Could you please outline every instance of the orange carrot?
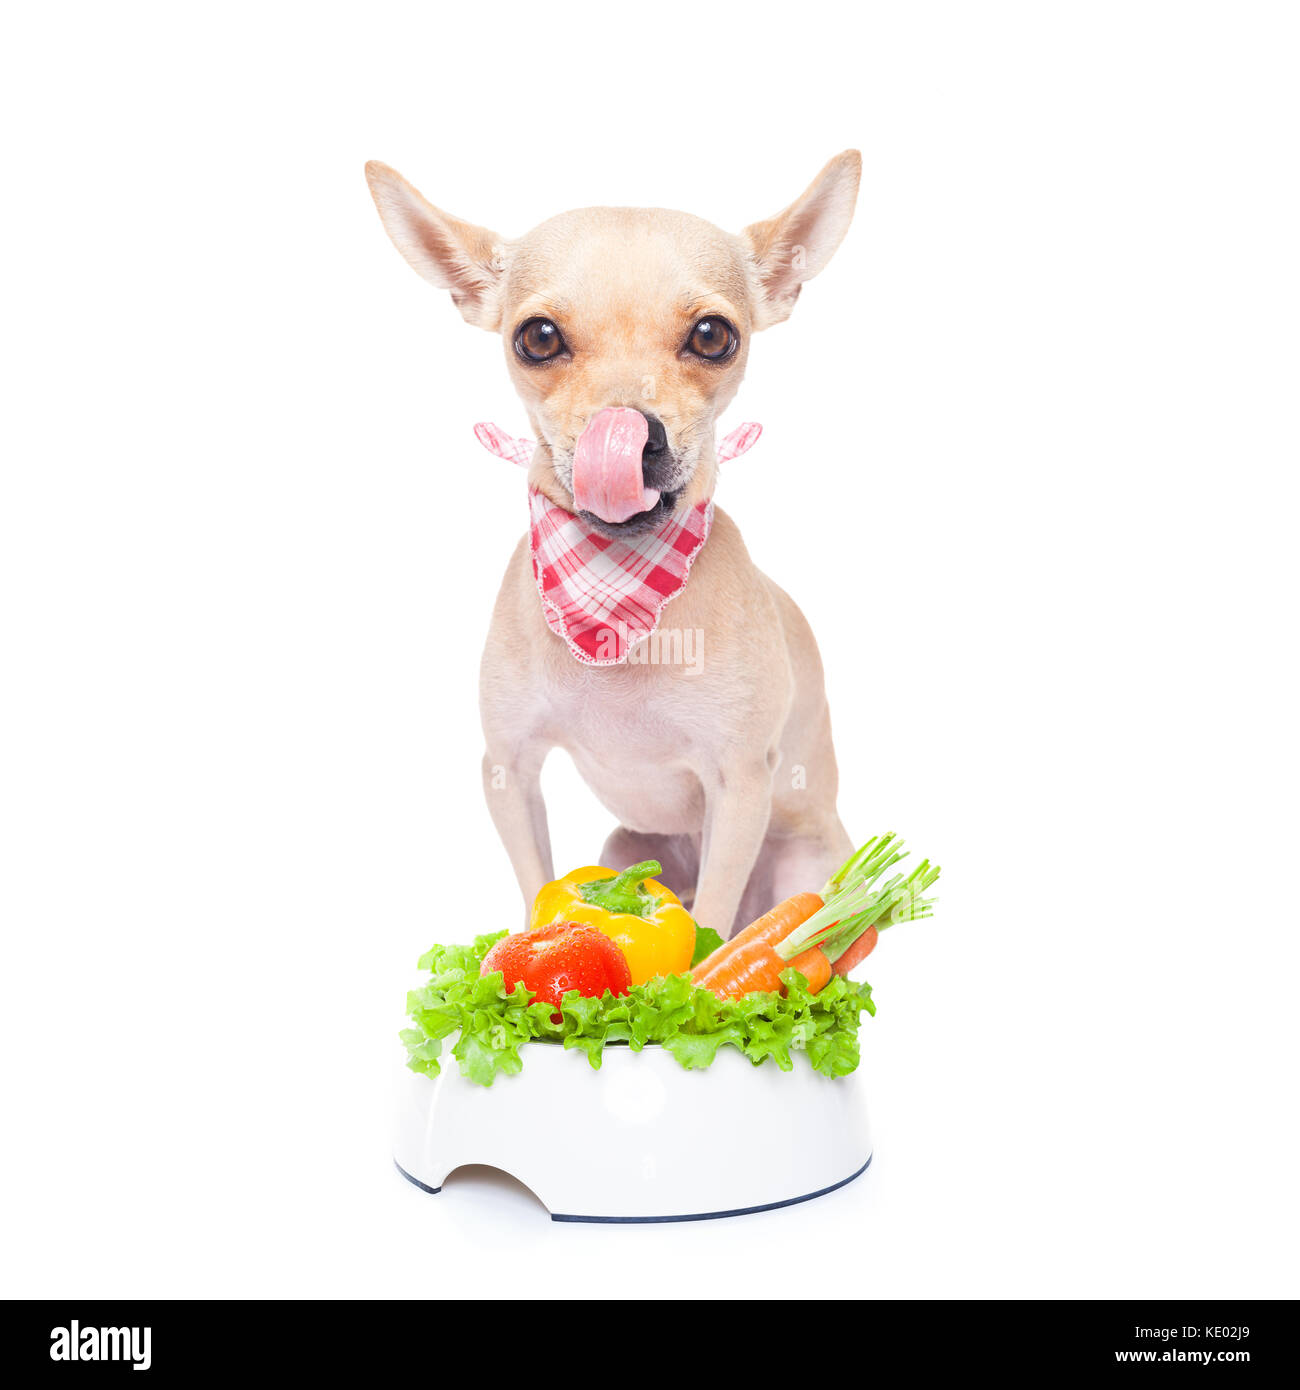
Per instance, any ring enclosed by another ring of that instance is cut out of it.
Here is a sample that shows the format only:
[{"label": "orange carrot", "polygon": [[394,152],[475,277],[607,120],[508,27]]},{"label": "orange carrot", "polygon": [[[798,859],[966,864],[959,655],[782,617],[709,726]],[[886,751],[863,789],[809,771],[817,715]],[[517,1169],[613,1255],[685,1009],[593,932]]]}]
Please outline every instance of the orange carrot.
[{"label": "orange carrot", "polygon": [[788,962],[783,962],[783,968],[794,968],[804,975],[807,980],[808,991],[813,994],[819,992],[830,980],[833,974],[831,963],[820,947],[814,947],[798,955]]},{"label": "orange carrot", "polygon": [[724,943],[696,966],[692,972],[692,979],[697,985],[703,983],[704,977],[721,963],[742,948],[756,941],[773,945],[782,940],[797,926],[804,922],[823,906],[823,898],[815,893],[803,892],[786,899]]},{"label": "orange carrot", "polygon": [[873,950],[878,940],[878,931],[876,926],[872,925],[847,948],[833,963],[834,974],[845,976]]},{"label": "orange carrot", "polygon": [[879,927],[930,915],[932,903],[923,895],[940,873],[926,859],[910,875],[897,874],[880,884],[883,873],[904,857],[900,841],[892,833],[872,839],[853,854],[830,878],[821,895],[803,892],[785,900],[707,957],[692,972],[693,983],[722,997],[737,998],[754,992],[784,992],[780,973],[793,966],[807,979],[810,994],[819,992],[835,974],[845,975],[870,952],[877,942]]},{"label": "orange carrot", "polygon": [[788,961],[777,954],[774,943],[759,936],[755,936],[727,955],[702,977],[695,977],[696,986],[708,989],[722,998],[739,998],[755,992],[785,992],[780,973],[789,968],[797,969],[808,979],[810,992],[816,993],[830,980],[832,973],[830,961],[818,946],[797,955]]}]

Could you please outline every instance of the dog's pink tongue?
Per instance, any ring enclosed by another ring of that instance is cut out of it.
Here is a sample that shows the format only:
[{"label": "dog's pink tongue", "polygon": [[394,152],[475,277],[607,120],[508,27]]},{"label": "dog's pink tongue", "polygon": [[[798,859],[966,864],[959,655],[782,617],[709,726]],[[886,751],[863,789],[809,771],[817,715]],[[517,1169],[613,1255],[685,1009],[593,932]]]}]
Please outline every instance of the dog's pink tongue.
[{"label": "dog's pink tongue", "polygon": [[655,506],[659,499],[659,491],[644,487],[642,468],[643,451],[648,437],[648,424],[641,412],[628,408],[605,408],[593,416],[578,441],[574,456],[573,489],[576,506],[612,523],[618,523]]}]

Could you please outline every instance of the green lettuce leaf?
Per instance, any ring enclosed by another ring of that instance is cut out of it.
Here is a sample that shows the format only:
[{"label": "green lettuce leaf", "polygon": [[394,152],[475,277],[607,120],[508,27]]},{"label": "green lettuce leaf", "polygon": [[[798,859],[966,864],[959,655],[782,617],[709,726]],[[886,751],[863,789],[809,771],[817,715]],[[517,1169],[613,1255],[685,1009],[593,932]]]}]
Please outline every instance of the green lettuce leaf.
[{"label": "green lettuce leaf", "polygon": [[[875,1014],[869,985],[836,976],[816,995],[808,993],[806,978],[791,968],[780,976],[787,994],[763,993],[728,1001],[694,985],[688,974],[668,975],[633,988],[627,995],[587,998],[572,990],[563,997],[557,1014],[552,1004],[537,1001],[521,983],[507,993],[501,973],[480,974],[482,959],[506,931],[480,936],[470,945],[434,946],[420,958],[419,967],[429,972],[428,982],[407,994],[407,1011],[414,1025],[400,1032],[411,1069],[432,1077],[440,1073],[444,1040],[456,1035],[450,1050],[463,1076],[479,1085],[491,1086],[499,1075],[517,1075],[526,1063],[525,1044],[538,1040],[558,1042],[584,1053],[593,1068],[599,1070],[606,1045],[623,1043],[637,1052],[648,1044],[660,1044],[686,1069],[708,1068],[723,1046],[735,1047],[756,1066],[770,1062],[788,1072],[801,1052],[807,1064],[830,1078],[852,1073],[859,1061],[858,1031],[862,1013]],[[697,930],[697,954],[700,958],[719,943],[715,934]],[[702,949],[700,936],[716,939]]]},{"label": "green lettuce leaf", "polygon": [[720,935],[710,928],[705,927],[695,922],[696,931],[694,952],[690,964],[692,969],[715,950],[723,944]]}]

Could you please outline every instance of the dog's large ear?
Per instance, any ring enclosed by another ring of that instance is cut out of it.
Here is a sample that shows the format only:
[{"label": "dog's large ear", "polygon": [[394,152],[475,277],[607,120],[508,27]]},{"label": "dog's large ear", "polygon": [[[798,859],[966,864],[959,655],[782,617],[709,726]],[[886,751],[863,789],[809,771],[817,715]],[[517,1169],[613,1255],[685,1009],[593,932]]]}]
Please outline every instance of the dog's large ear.
[{"label": "dog's large ear", "polygon": [[755,328],[763,328],[788,318],[803,283],[817,275],[825,266],[847,232],[853,214],[861,172],[861,155],[854,149],[835,156],[800,197],[775,218],[747,226],[741,236],[749,245],[757,277]]},{"label": "dog's large ear", "polygon": [[505,266],[506,243],[489,230],[457,219],[431,205],[418,190],[393,169],[379,161],[370,161],[365,168],[367,181],[385,229],[399,252],[419,275],[437,287],[448,290],[464,318],[472,324],[494,332],[500,324],[500,285]]}]

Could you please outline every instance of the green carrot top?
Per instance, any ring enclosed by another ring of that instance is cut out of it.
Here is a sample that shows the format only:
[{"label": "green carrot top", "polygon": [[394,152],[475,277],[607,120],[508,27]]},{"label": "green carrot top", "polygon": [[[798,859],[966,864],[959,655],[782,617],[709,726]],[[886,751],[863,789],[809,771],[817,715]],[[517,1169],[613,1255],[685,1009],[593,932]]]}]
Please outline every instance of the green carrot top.
[{"label": "green carrot top", "polygon": [[891,832],[868,841],[831,875],[822,893],[825,905],[787,936],[775,949],[780,958],[788,960],[818,945],[833,963],[872,925],[881,930],[899,922],[915,920],[931,915],[934,901],[923,895],[939,877],[940,868],[923,859],[907,876],[899,872],[880,884],[882,875],[908,855],[902,848],[902,840]]}]

